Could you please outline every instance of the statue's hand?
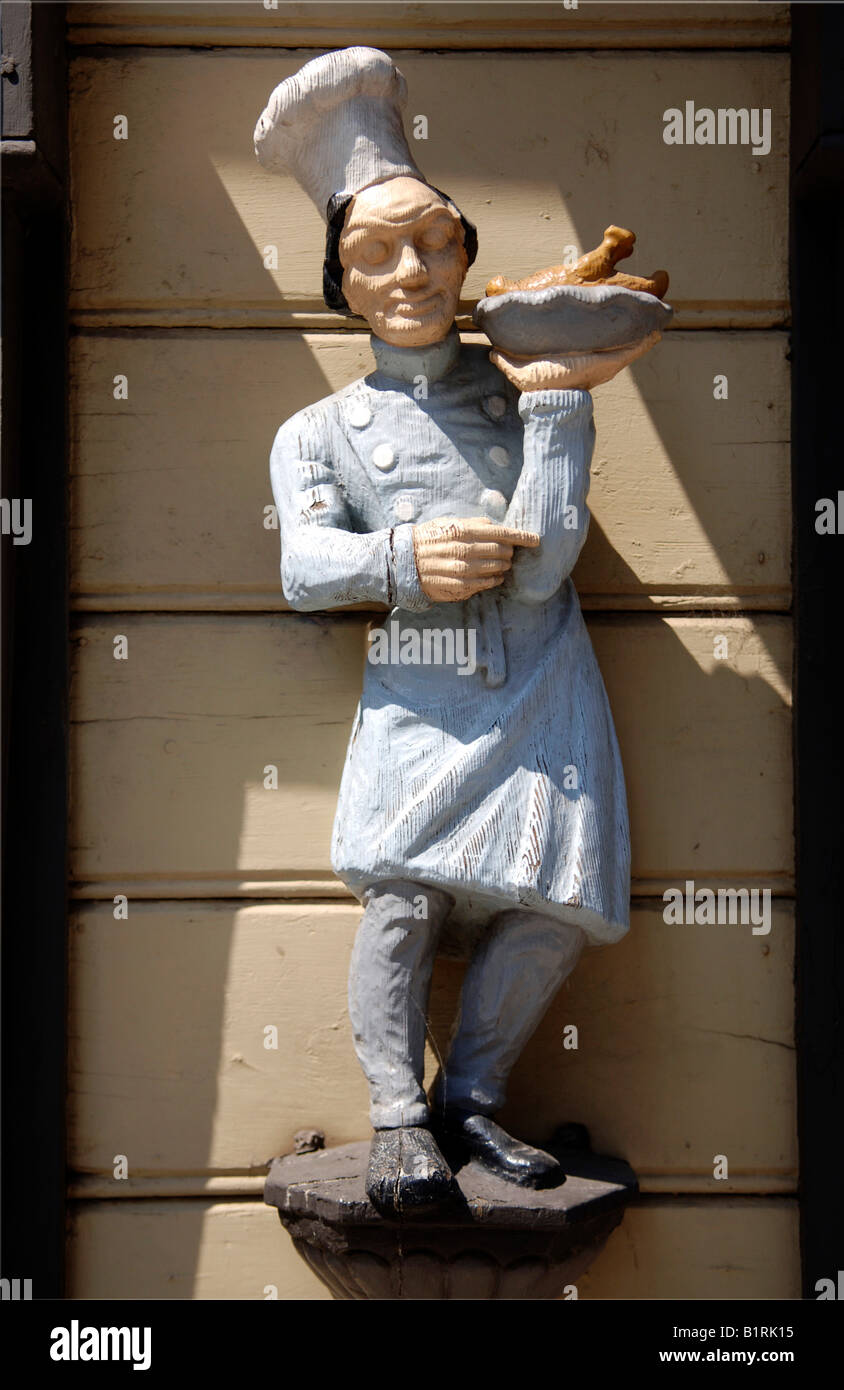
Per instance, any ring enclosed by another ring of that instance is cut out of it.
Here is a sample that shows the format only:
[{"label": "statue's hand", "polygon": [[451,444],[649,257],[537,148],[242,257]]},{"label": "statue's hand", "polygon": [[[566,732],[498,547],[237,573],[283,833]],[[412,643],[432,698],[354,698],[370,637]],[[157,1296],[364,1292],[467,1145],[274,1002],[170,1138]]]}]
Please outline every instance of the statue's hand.
[{"label": "statue's hand", "polygon": [[529,392],[547,389],[578,389],[589,390],[609,380],[625,367],[652,348],[662,336],[658,330],[647,337],[621,349],[578,354],[562,354],[533,358],[518,357],[493,348],[489,358],[520,391]]},{"label": "statue's hand", "polygon": [[484,518],[440,518],[414,526],[413,531],[414,554],[421,586],[426,596],[434,602],[465,600],[480,591],[500,585],[510,568],[514,546],[537,547],[540,539],[536,534],[505,526]]}]

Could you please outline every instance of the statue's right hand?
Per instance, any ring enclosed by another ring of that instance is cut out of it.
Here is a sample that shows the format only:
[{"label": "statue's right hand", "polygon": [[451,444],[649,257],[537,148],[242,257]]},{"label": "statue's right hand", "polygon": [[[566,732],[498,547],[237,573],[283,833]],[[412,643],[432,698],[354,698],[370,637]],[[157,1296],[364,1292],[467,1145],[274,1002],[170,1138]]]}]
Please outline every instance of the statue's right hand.
[{"label": "statue's right hand", "polygon": [[467,599],[477,592],[500,585],[511,566],[514,546],[536,548],[541,540],[536,534],[508,527],[485,518],[450,518],[446,517],[419,524],[413,528],[413,542],[416,565],[422,590],[433,602],[456,601]]}]

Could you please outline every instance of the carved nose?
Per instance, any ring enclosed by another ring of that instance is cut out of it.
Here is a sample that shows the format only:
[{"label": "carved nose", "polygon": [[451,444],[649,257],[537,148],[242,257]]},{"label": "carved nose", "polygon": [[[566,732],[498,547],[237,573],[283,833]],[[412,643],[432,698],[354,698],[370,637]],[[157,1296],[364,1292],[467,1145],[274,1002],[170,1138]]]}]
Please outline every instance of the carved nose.
[{"label": "carved nose", "polygon": [[415,248],[407,244],[403,249],[398,265],[396,278],[403,284],[422,281],[428,276],[424,263]]}]

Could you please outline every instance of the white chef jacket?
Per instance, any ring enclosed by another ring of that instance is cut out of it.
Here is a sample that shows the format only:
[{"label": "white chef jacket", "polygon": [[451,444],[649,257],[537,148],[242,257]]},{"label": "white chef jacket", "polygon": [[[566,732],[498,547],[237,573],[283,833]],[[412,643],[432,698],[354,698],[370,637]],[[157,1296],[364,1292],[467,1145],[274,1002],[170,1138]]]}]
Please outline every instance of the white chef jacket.
[{"label": "white chef jacket", "polygon": [[[275,437],[270,474],[280,519],[283,591],[294,608],[309,611],[372,600],[387,604],[379,650],[391,659],[367,662],[340,789],[331,853],[333,869],[359,898],[376,881],[400,878],[444,888],[453,898],[452,923],[469,927],[504,907],[530,907],[581,927],[593,944],[618,940],[629,927],[630,845],[623,770],[607,697],[570,576],[588,529],[587,491],[594,438],[591,396],[580,389],[519,393],[489,361],[487,348],[461,345],[455,330],[442,342],[422,349],[396,348],[373,337],[376,371],[288,419]],[[454,515],[487,517],[540,534],[539,550],[517,549],[505,584],[465,601],[433,604],[421,590],[413,556],[412,531],[417,522]],[[469,653],[472,631],[477,669],[446,662],[449,651]]]}]

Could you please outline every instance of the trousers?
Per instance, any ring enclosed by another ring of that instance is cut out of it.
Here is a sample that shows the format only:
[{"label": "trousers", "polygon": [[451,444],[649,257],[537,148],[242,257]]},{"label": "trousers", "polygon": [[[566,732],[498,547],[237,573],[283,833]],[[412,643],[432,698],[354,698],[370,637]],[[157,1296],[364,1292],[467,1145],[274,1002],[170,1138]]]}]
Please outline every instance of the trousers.
[{"label": "trousers", "polygon": [[[356,1051],[370,1089],[370,1119],[374,1129],[427,1125],[431,1111],[422,1085],[429,988],[438,939],[452,902],[445,892],[408,881],[392,880],[376,883],[364,894],[365,911],[355,939],[349,977],[349,1008]],[[502,1106],[511,1069],[556,993],[577,962],[586,940],[583,930],[532,910],[513,908],[495,914],[465,973],[456,1032],[438,1083],[434,1103],[490,1115]]]}]

